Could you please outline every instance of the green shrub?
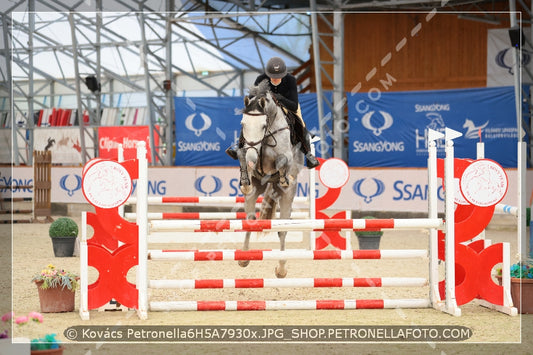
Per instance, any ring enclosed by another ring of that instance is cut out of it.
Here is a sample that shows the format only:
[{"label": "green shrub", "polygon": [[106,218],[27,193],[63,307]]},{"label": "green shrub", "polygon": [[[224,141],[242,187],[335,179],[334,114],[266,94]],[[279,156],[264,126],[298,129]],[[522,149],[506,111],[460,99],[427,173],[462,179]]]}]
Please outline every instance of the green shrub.
[{"label": "green shrub", "polygon": [[70,218],[66,217],[61,217],[56,220],[50,225],[49,232],[49,236],[53,238],[60,237],[69,237],[78,235],[78,227],[75,221]]}]

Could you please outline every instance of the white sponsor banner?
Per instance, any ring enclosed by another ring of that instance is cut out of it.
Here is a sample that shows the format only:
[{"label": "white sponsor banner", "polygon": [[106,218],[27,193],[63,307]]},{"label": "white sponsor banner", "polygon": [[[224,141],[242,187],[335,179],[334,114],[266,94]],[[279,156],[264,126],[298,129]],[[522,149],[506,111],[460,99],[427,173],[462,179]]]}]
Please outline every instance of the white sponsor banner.
[{"label": "white sponsor banner", "polygon": [[[428,203],[427,182],[427,170],[422,168],[396,169],[392,168],[376,169],[362,169],[350,168],[348,183],[343,187],[339,198],[330,209],[335,210],[410,212],[426,212]],[[238,168],[226,167],[151,167],[148,174],[149,178],[148,188],[150,196],[242,196],[239,189]],[[52,203],[86,203],[81,187],[82,167],[52,167]],[[10,176],[10,171],[3,170],[0,177],[0,185],[12,183],[16,185],[27,185],[32,183],[33,168],[18,167],[13,170],[15,176]],[[310,192],[317,196],[322,196],[326,190],[321,184],[317,174],[315,186],[310,190],[308,169],[304,169],[299,177],[297,196],[308,197]],[[509,187],[506,195],[501,203],[516,206],[517,198],[516,169],[505,169],[509,179]],[[533,187],[533,169],[527,171],[527,201],[529,202]],[[14,190],[14,197],[31,197],[32,191],[27,189]],[[443,211],[444,191],[439,187],[439,211]],[[136,181],[133,181],[133,194],[136,194]],[[3,194],[7,194],[7,190],[2,190]]]},{"label": "white sponsor banner", "polygon": [[[489,29],[487,43],[487,87],[502,86],[514,86],[513,71],[513,67],[515,63],[515,56],[514,49],[511,45],[509,31],[506,27],[505,29]],[[522,48],[522,65],[531,68],[532,53],[525,48]],[[523,69],[522,77],[523,83],[531,83],[531,79]],[[523,35],[529,39],[530,28],[526,26],[523,30]]]},{"label": "white sponsor banner", "polygon": [[[71,164],[82,164],[81,152],[80,133],[80,128],[70,128],[59,127],[55,128],[40,128],[34,129],[34,150],[46,150],[47,147],[52,153],[52,163]],[[94,157],[94,150],[92,147],[92,139],[88,131],[85,131],[85,140],[86,150],[90,156],[90,158]],[[95,134],[93,130],[92,134]]]}]

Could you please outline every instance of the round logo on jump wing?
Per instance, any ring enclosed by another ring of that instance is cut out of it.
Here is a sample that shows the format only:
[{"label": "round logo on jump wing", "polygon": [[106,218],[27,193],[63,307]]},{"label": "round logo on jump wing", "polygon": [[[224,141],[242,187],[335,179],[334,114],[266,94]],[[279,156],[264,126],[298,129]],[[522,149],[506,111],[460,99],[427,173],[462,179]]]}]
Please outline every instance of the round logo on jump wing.
[{"label": "round logo on jump wing", "polygon": [[504,197],[508,188],[508,178],[503,168],[497,163],[488,159],[482,159],[473,162],[464,170],[460,183],[461,192],[466,200],[475,206],[486,207],[498,204]]},{"label": "round logo on jump wing", "polygon": [[348,181],[349,177],[349,171],[348,167],[344,161],[340,159],[336,158],[330,158],[321,164],[319,171],[319,178],[323,185],[329,188],[340,188],[344,186]]},{"label": "round logo on jump wing", "polygon": [[100,160],[91,165],[83,174],[82,191],[87,201],[96,207],[108,209],[120,206],[126,202],[130,195],[132,190],[132,181],[126,169],[120,164],[116,162],[108,160]]}]

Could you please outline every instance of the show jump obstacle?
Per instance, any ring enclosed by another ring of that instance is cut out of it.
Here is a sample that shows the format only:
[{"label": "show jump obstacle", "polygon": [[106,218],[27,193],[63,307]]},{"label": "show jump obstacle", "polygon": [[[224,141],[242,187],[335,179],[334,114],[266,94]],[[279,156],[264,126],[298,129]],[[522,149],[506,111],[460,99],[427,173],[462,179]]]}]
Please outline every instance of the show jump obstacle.
[{"label": "show jump obstacle", "polygon": [[[0,214],[5,215],[10,215],[10,219],[0,219],[0,223],[29,223],[36,222],[49,223],[53,221],[51,203],[51,174],[52,158],[51,151],[33,151],[33,185],[17,185],[15,179],[11,179],[8,185],[0,185]],[[33,197],[13,197],[13,193],[19,191],[33,191]],[[5,197],[4,192],[7,192],[9,197]],[[44,217],[41,221],[40,217]]]},{"label": "show jump obstacle", "polygon": [[[148,215],[148,195],[148,168],[145,143],[138,143],[137,159],[121,162],[97,159],[91,160],[83,169],[83,193],[95,209],[95,213],[84,213],[80,253],[81,271],[81,296],[80,315],[82,319],[89,319],[89,311],[103,306],[113,299],[125,307],[136,309],[140,319],[147,319],[149,311],[319,309],[333,309],[432,308],[457,316],[461,314],[460,306],[477,298],[484,306],[512,315],[517,315],[510,296],[510,252],[508,243],[493,244],[484,239],[472,241],[486,226],[492,217],[495,206],[505,194],[507,187],[505,172],[495,163],[489,160],[474,161],[454,158],[453,140],[461,134],[446,128],[445,134],[430,130],[428,154],[428,218],[410,219],[370,219],[322,218],[322,212],[315,212],[316,219],[266,220],[205,220],[185,218],[171,219]],[[410,277],[322,278],[254,279],[216,279],[148,280],[148,261],[169,260],[197,262],[229,260],[314,260],[318,263],[325,260],[386,259],[424,258],[429,260],[429,279]],[[312,240],[309,250],[148,250],[148,244],[159,233],[186,231],[191,233],[224,232],[304,231],[324,233],[384,229],[427,229],[429,233],[429,248],[421,250],[349,250],[348,245],[334,250],[322,250],[326,245],[321,237]],[[327,287],[400,287],[428,287],[428,297],[420,299],[357,299],[335,300],[183,301],[149,302],[147,289],[164,288],[168,289],[300,287],[322,288]],[[123,218],[118,209],[131,197],[132,179],[137,179],[136,222],[130,222]],[[437,205],[438,177],[443,179],[443,185],[456,187],[445,190],[445,219],[438,218]],[[502,287],[492,280],[491,271],[498,263],[502,264]],[[446,159],[437,159],[436,140],[445,140]],[[88,284],[88,266],[94,267],[100,273],[94,283]],[[488,168],[495,177],[497,186],[492,186],[493,181],[479,181]],[[330,206],[340,192],[340,185],[329,196],[322,206]],[[445,278],[439,281],[438,260],[445,261]],[[127,281],[127,274],[132,267],[136,267],[136,284]],[[93,236],[88,240],[86,224],[93,227]]]}]

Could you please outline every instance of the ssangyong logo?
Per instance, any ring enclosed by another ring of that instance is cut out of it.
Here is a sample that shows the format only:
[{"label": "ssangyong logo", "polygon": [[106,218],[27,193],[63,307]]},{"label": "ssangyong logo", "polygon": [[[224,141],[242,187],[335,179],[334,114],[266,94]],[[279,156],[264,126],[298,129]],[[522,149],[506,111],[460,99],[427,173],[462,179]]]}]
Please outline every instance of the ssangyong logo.
[{"label": "ssangyong logo", "polygon": [[[381,138],[382,139],[369,141],[367,140],[354,140],[352,143],[354,153],[359,153],[370,152],[374,153],[391,152],[404,152],[404,141],[391,141]],[[361,118],[361,124],[367,129],[371,131],[376,137],[381,135],[384,131],[392,126],[394,121],[392,115],[384,111],[379,111],[379,115],[382,119],[378,118],[374,111],[369,111]],[[382,124],[378,126],[378,121],[382,121]]]},{"label": "ssangyong logo", "polygon": [[75,191],[80,190],[82,185],[82,177],[76,174],[73,174],[74,178],[70,177],[72,176],[71,174],[67,174],[62,177],[59,182],[61,189],[67,191],[68,196],[72,197],[74,195]]},{"label": "ssangyong logo", "polygon": [[208,177],[210,177],[211,183],[208,181],[204,181],[208,176],[202,176],[195,180],[195,189],[200,192],[204,194],[204,196],[210,196],[215,193],[221,190],[222,186],[222,181],[217,177],[212,175]]},{"label": "ssangyong logo", "polygon": [[375,178],[372,178],[373,183],[365,178],[356,181],[353,186],[353,190],[355,194],[363,198],[365,203],[369,204],[373,199],[373,198],[378,196],[382,194],[385,190],[385,185],[383,181]]},{"label": "ssangyong logo", "polygon": [[361,120],[362,125],[367,129],[372,131],[375,136],[380,136],[383,131],[391,127],[393,123],[393,119],[391,115],[384,111],[379,111],[379,113],[383,119],[383,123],[380,127],[375,127],[371,121],[376,121],[379,119],[371,120],[375,113],[375,111],[370,111],[365,114]]},{"label": "ssangyong logo", "polygon": [[[513,47],[509,47],[498,52],[498,53],[494,59],[497,65],[503,68],[507,69],[509,74],[513,76],[513,68],[512,70],[514,59],[513,60],[514,51],[509,51]],[[526,66],[530,63],[531,59],[531,53],[528,51],[523,49],[521,50],[522,58],[522,66]]]},{"label": "ssangyong logo", "polygon": [[202,132],[210,128],[212,124],[212,122],[210,118],[207,114],[203,113],[200,113],[199,116],[203,122],[203,123],[202,127],[198,128],[194,128],[193,121],[197,115],[198,114],[195,113],[191,114],[186,118],[185,123],[186,128],[195,133],[196,136],[199,137],[202,135]]}]

